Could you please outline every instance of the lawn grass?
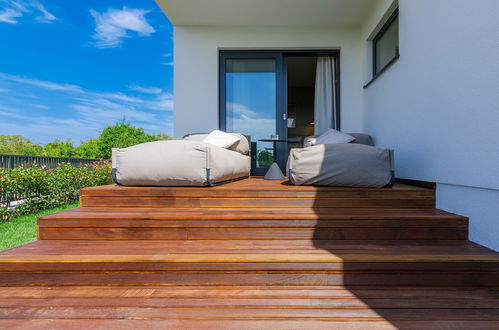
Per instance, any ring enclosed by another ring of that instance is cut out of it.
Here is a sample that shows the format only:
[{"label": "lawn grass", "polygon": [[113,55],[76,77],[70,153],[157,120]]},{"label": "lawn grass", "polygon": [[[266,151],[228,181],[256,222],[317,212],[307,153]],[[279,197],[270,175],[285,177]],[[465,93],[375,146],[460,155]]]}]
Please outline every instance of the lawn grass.
[{"label": "lawn grass", "polygon": [[69,209],[75,208],[79,206],[78,201],[67,205],[55,208],[37,212],[32,214],[19,216],[4,222],[0,222],[0,251],[26,243],[32,241],[36,240],[36,223],[37,217]]}]

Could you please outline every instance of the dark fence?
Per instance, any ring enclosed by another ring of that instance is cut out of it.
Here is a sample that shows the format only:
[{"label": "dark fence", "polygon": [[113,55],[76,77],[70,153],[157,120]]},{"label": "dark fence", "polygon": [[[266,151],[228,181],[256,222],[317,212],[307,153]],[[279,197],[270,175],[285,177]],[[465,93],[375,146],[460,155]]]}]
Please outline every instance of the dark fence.
[{"label": "dark fence", "polygon": [[9,170],[16,168],[16,167],[29,165],[44,166],[47,168],[53,168],[57,167],[61,163],[68,163],[75,167],[80,167],[100,160],[98,159],[81,158],[63,157],[37,156],[12,155],[0,154],[0,168],[5,168]]}]

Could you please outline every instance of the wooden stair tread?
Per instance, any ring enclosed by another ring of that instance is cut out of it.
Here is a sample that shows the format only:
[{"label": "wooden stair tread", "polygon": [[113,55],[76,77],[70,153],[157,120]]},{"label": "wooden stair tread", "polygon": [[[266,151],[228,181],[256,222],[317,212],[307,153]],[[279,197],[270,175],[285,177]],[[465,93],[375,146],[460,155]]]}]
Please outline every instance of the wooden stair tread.
[{"label": "wooden stair tread", "polygon": [[82,299],[105,298],[117,299],[122,298],[190,298],[196,299],[225,298],[238,299],[242,298],[269,299],[287,299],[291,298],[300,299],[349,299],[362,297],[364,299],[416,299],[479,300],[486,300],[499,299],[499,288],[465,287],[460,288],[446,287],[412,287],[408,286],[396,287],[375,287],[371,288],[350,286],[347,288],[339,286],[238,286],[234,285],[224,286],[216,286],[199,285],[197,286],[173,286],[169,287],[159,286],[79,286],[64,287],[60,286],[42,287],[20,286],[0,287],[0,299],[11,298],[47,299],[58,298],[78,298]]},{"label": "wooden stair tread", "polygon": [[178,220],[182,219],[201,220],[262,220],[267,219],[271,220],[310,219],[314,220],[339,219],[345,220],[352,219],[465,219],[467,218],[438,209],[371,209],[325,208],[316,209],[310,208],[288,208],[283,210],[272,208],[260,208],[256,210],[252,208],[178,208],[174,209],[168,208],[98,208],[87,207],[78,208],[40,217],[41,220],[100,219],[112,220],[117,219]]},{"label": "wooden stair tread", "polygon": [[414,242],[398,241],[387,242],[383,241],[353,241],[343,242],[321,241],[303,241],[289,240],[271,241],[249,240],[181,240],[134,240],[130,241],[124,240],[117,241],[99,240],[92,241],[80,240],[74,240],[69,243],[64,240],[39,240],[0,252],[0,256],[5,255],[18,255],[38,253],[43,254],[61,254],[61,251],[75,255],[80,254],[89,255],[105,253],[118,254],[135,254],[139,251],[146,254],[198,252],[221,251],[228,253],[234,250],[251,252],[260,251],[270,251],[269,253],[297,251],[304,253],[321,253],[334,251],[338,253],[359,252],[365,252],[373,254],[420,253],[433,253],[444,252],[448,254],[461,254],[474,253],[498,255],[496,252],[474,243],[466,241],[435,242],[431,241]]},{"label": "wooden stair tread", "polygon": [[[0,325],[7,324],[7,319],[24,320],[35,318],[44,325],[43,320],[56,320],[73,319],[71,325],[77,320],[130,320],[134,319],[149,320],[184,320],[203,321],[197,325],[204,328],[209,320],[224,321],[234,320],[251,321],[280,321],[283,326],[289,325],[291,320],[302,326],[321,320],[332,322],[336,321],[347,322],[363,321],[390,322],[398,321],[423,322],[430,320],[441,322],[456,321],[476,321],[465,325],[490,325],[492,321],[499,320],[499,290],[473,287],[464,288],[400,287],[377,289],[368,289],[364,287],[304,286],[263,287],[239,286],[197,286],[149,287],[138,286],[126,287],[18,287],[0,287],[0,318],[4,319]],[[249,323],[242,323],[243,328]]]},{"label": "wooden stair tread", "polygon": [[403,193],[408,191],[417,192],[431,192],[434,190],[426,188],[400,183],[397,182],[393,187],[387,188],[363,188],[341,187],[313,186],[296,186],[291,184],[286,180],[264,180],[260,178],[249,178],[247,179],[212,187],[127,187],[114,184],[94,187],[83,188],[81,192],[84,195],[92,195],[97,196],[101,194],[125,194],[141,196],[145,193],[153,196],[176,195],[176,196],[183,195],[212,195],[224,192],[257,193],[261,194],[262,192],[271,190],[289,192],[332,192],[339,191],[362,192],[384,192],[395,191]]},{"label": "wooden stair tread", "polygon": [[[23,248],[13,249],[0,253],[0,263],[14,263],[18,262],[31,263],[61,262],[68,263],[82,262],[89,263],[98,262],[102,263],[118,262],[135,263],[148,262],[209,263],[327,263],[386,262],[442,262],[446,263],[459,262],[499,262],[499,254],[485,248],[480,248],[471,244],[471,249],[464,252],[462,247],[469,244],[457,245],[437,245],[446,252],[436,249],[436,244],[419,244],[403,243],[395,244],[377,243],[369,244],[364,247],[358,242],[356,246],[351,244],[343,244],[325,245],[328,250],[304,244],[295,246],[293,250],[288,249],[293,246],[283,242],[280,246],[283,250],[279,253],[278,245],[272,246],[265,243],[257,245],[250,241],[244,241],[239,246],[239,250],[235,250],[237,246],[230,248],[232,241],[221,244],[217,241],[197,245],[197,249],[183,241],[183,246],[179,245],[175,247],[162,241],[155,242],[129,241],[122,242],[118,245],[113,241],[104,241],[97,244],[80,244],[61,252],[64,243],[60,241],[36,241]],[[252,249],[241,249],[245,244]],[[315,243],[320,246],[321,242]],[[228,250],[223,248],[229,246]],[[48,253],[43,251],[53,251]]]}]

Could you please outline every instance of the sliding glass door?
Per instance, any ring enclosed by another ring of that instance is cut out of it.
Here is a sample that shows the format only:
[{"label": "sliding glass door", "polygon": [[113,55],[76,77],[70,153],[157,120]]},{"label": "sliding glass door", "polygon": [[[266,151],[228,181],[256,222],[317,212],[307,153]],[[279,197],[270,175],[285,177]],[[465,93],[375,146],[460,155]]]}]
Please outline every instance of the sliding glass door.
[{"label": "sliding glass door", "polygon": [[277,150],[273,150],[273,143],[258,141],[264,139],[286,139],[287,135],[285,106],[282,101],[285,90],[285,77],[282,54],[276,53],[253,53],[221,52],[220,57],[220,128],[228,132],[238,132],[251,137],[252,151],[252,175],[263,175],[275,158],[279,165],[284,169],[287,144],[283,143],[277,143]]}]

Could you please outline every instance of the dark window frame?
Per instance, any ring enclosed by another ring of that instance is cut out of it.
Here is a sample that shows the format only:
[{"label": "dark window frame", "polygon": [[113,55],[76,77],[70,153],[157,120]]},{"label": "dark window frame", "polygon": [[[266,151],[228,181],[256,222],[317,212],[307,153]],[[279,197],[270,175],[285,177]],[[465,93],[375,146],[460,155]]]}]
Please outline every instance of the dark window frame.
[{"label": "dark window frame", "polygon": [[[335,66],[336,73],[335,94],[336,106],[338,110],[336,117],[337,129],[340,130],[341,120],[341,102],[340,97],[341,93],[340,86],[341,81],[340,62],[340,49],[281,49],[273,50],[269,49],[263,50],[225,49],[218,49],[218,56],[218,117],[219,129],[225,132],[227,127],[226,90],[226,78],[225,76],[227,59],[251,58],[276,58],[278,63],[276,70],[277,76],[277,83],[281,79],[280,89],[278,86],[276,95],[277,107],[277,114],[276,118],[282,118],[282,114],[287,112],[287,56],[309,56],[330,55],[336,57]],[[280,164],[284,170],[287,151],[287,146],[279,142],[278,147],[279,159],[285,160]],[[282,123],[276,128],[280,138],[287,139],[287,127]],[[265,169],[262,173],[259,169],[251,171],[251,175],[259,175],[263,176],[266,172],[266,168],[259,168]]]},{"label": "dark window frame", "polygon": [[398,7],[397,7],[375,36],[372,40],[372,60],[373,76],[373,80],[378,76],[384,72],[388,67],[400,57],[399,48],[397,44],[396,53],[393,58],[386,63],[382,68],[376,68],[377,58],[376,54],[377,52],[377,43],[384,35],[387,30],[391,27],[394,22],[399,16],[399,11]]}]

